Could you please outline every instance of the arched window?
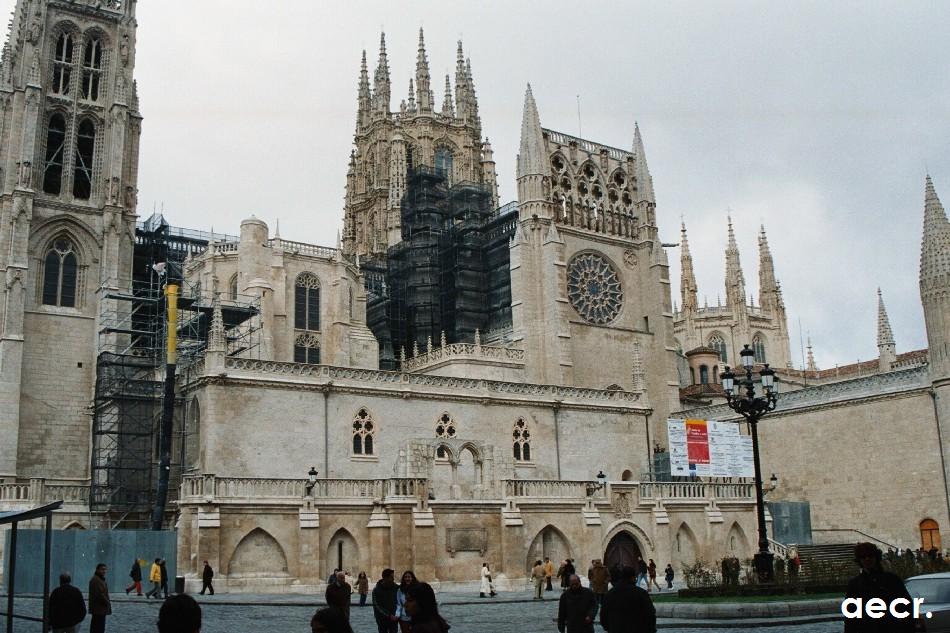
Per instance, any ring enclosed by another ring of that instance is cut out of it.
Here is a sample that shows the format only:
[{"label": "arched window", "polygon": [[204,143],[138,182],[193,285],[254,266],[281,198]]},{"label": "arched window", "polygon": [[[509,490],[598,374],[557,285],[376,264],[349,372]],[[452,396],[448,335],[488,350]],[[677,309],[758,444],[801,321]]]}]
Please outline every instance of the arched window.
[{"label": "arched window", "polygon": [[231,301],[237,301],[238,297],[238,274],[236,273],[230,278],[228,288],[228,296]]},{"label": "arched window", "polygon": [[295,329],[319,331],[320,327],[320,288],[319,279],[313,273],[303,273],[297,277],[295,288]]},{"label": "arched window", "polygon": [[760,335],[756,335],[752,341],[752,347],[754,354],[754,359],[756,363],[763,364],[767,362],[766,357],[766,353],[764,341]]},{"label": "arched window", "polygon": [[700,371],[700,384],[705,385],[709,385],[709,370],[706,365],[702,365],[699,367]]},{"label": "arched window", "polygon": [[708,346],[717,351],[720,358],[720,362],[727,364],[728,362],[726,347],[726,343],[721,335],[715,332],[708,340]]},{"label": "arched window", "polygon": [[454,160],[453,155],[450,149],[444,147],[436,148],[435,157],[435,171],[437,176],[445,177],[450,182],[453,171]]},{"label": "arched window", "polygon": [[96,131],[94,123],[88,119],[84,119],[79,124],[74,158],[73,173],[73,196],[78,199],[89,199],[91,195],[93,175],[93,157],[95,145]]},{"label": "arched window", "polygon": [[925,519],[920,524],[921,542],[921,546],[924,551],[929,551],[934,548],[941,551],[941,540],[938,522],[931,519]]},{"label": "arched window", "polygon": [[304,333],[299,335],[295,338],[294,349],[294,362],[299,363],[320,364],[320,345],[319,340],[313,333]]},{"label": "arched window", "polygon": [[352,426],[353,431],[352,442],[352,453],[355,455],[374,455],[374,439],[376,427],[372,417],[366,408],[360,408],[354,418]]},{"label": "arched window", "polygon": [[[437,438],[452,439],[456,437],[456,428],[453,418],[447,413],[443,413],[440,417],[436,425],[435,432]],[[444,459],[447,457],[444,446],[438,446],[436,453],[437,458]]]},{"label": "arched window", "polygon": [[531,435],[526,421],[523,417],[519,417],[514,425],[512,434],[513,442],[513,457],[516,462],[530,462],[531,458],[530,441]]},{"label": "arched window", "polygon": [[102,45],[100,39],[90,39],[86,41],[84,48],[82,68],[82,98],[93,101],[97,101],[99,97],[100,82],[102,71]]},{"label": "arched window", "polygon": [[54,54],[54,58],[52,92],[55,94],[68,95],[70,91],[71,68],[73,55],[73,36],[68,33],[62,33],[57,40],[56,48]]},{"label": "arched window", "polygon": [[46,254],[44,260],[44,269],[42,303],[48,305],[54,305],[66,307],[75,307],[78,272],[78,262],[71,241],[64,237],[56,239]]},{"label": "arched window", "polygon": [[50,117],[47,130],[46,156],[44,169],[43,192],[56,195],[61,193],[64,162],[64,152],[66,133],[66,125],[64,115],[56,113]]}]

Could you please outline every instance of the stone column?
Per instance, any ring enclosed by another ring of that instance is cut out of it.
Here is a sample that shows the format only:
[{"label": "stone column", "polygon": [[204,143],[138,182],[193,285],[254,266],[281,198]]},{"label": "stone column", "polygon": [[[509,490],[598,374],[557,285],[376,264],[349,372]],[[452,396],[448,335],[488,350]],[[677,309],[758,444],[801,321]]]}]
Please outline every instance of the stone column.
[{"label": "stone column", "polygon": [[391,560],[390,538],[391,534],[391,523],[389,515],[385,507],[380,504],[375,505],[367,525],[369,548],[370,554],[368,558],[371,568],[380,567],[389,567]]},{"label": "stone column", "polygon": [[203,506],[199,506],[197,510],[197,556],[192,567],[197,575],[203,566],[203,561],[207,560],[215,571],[217,578],[226,579],[226,570],[220,568],[221,559],[220,544],[220,515],[219,506],[215,504],[208,504]]},{"label": "stone column", "polygon": [[298,542],[299,546],[298,559],[298,580],[300,584],[309,585],[316,585],[321,583],[320,571],[321,555],[320,538],[319,511],[314,505],[313,497],[307,497],[299,511],[299,529]]}]

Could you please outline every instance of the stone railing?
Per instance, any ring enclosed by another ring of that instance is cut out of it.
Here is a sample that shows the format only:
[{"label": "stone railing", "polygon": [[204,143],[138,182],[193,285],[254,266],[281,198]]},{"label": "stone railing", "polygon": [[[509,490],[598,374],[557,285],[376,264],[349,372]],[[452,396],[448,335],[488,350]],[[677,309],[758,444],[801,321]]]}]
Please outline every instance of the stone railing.
[{"label": "stone railing", "polygon": [[323,499],[343,500],[348,499],[370,499],[376,501],[404,499],[427,499],[428,493],[427,479],[413,478],[365,479],[318,479],[309,491],[307,479],[257,478],[219,477],[212,475],[184,476],[181,486],[181,498],[183,502],[219,499],[224,501],[241,500],[288,499],[301,500],[306,497],[311,497],[318,502]]},{"label": "stone railing", "polygon": [[642,499],[667,500],[692,500],[701,501],[709,499],[755,501],[754,484],[742,483],[709,483],[687,482],[641,482],[640,487],[640,495]]},{"label": "stone railing", "polygon": [[589,481],[537,480],[508,479],[503,480],[505,498],[570,499],[581,500],[591,497],[603,498],[607,495],[603,487],[598,488],[595,482]]},{"label": "stone railing", "polygon": [[27,483],[18,483],[0,484],[0,504],[23,506],[37,506],[54,501],[61,500],[68,504],[88,504],[89,496],[89,486],[81,484],[47,484],[43,478],[33,478]]},{"label": "stone railing", "polygon": [[452,343],[402,361],[402,368],[406,371],[415,371],[443,361],[456,360],[493,360],[508,363],[524,364],[525,354],[524,350],[509,348],[467,343]]},{"label": "stone railing", "polygon": [[31,501],[31,486],[28,484],[0,484],[0,502],[21,501]]},{"label": "stone railing", "polygon": [[213,246],[214,249],[213,254],[222,254],[234,252],[238,252],[239,242],[224,242],[222,243],[214,243]]},{"label": "stone railing", "polygon": [[[319,365],[227,357],[224,368],[263,374],[274,374],[286,376],[322,378],[335,380],[342,379],[404,387],[417,386],[449,389],[455,391],[475,391],[492,394],[527,396],[534,398],[548,398],[552,400],[572,400],[603,404],[635,405],[642,395],[634,392],[539,384],[496,381],[473,378],[466,378],[366,369],[334,367]],[[514,352],[521,350],[508,350]]]},{"label": "stone railing", "polygon": [[282,250],[297,254],[310,255],[328,259],[336,257],[338,251],[334,248],[326,247],[310,244],[286,240],[279,238],[272,238],[267,241],[267,245],[273,248],[281,248]]}]

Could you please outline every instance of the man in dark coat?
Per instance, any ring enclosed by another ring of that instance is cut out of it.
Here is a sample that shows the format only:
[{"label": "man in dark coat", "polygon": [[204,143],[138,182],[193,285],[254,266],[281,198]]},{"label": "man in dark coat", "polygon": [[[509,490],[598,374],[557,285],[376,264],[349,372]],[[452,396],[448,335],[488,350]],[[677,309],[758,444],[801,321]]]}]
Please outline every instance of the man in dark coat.
[{"label": "man in dark coat", "polygon": [[[861,568],[860,573],[849,581],[846,598],[860,598],[863,606],[872,598],[880,598],[889,606],[892,601],[899,598],[907,600],[904,609],[909,611],[909,606],[912,602],[903,582],[897,575],[883,570],[881,564],[882,552],[873,543],[858,543],[855,548],[855,561]],[[844,633],[912,633],[915,629],[914,619],[909,617],[902,619],[894,618],[889,609],[879,618],[869,618],[865,612],[862,618],[845,619]]]},{"label": "man in dark coat", "polygon": [[589,589],[582,587],[578,575],[572,574],[569,578],[568,588],[560,596],[557,623],[559,633],[594,633],[594,620],[596,616],[598,607],[593,592]]},{"label": "man in dark coat", "polygon": [[345,582],[345,576],[344,572],[340,571],[336,574],[334,582],[328,585],[325,594],[326,601],[328,606],[338,609],[344,616],[348,623],[350,615],[350,598],[352,590],[349,584]]},{"label": "man in dark coat", "polygon": [[214,595],[214,589],[212,585],[212,581],[214,574],[213,570],[208,561],[204,561],[204,566],[202,574],[202,588],[199,595],[203,595],[207,589],[210,593],[210,595]]},{"label": "man in dark coat", "polygon": [[168,597],[168,573],[165,559],[162,559],[159,564],[160,570],[160,585],[163,596],[166,600]]},{"label": "man in dark coat", "polygon": [[98,563],[95,572],[89,583],[88,599],[89,605],[88,611],[91,615],[90,633],[105,633],[106,617],[111,614],[111,605],[106,578],[107,566],[103,563]]},{"label": "man in dark coat", "polygon": [[141,583],[142,579],[142,571],[138,559],[134,559],[129,575],[132,580],[132,584],[126,587],[125,592],[127,595],[132,589],[136,589],[138,596],[143,596]]},{"label": "man in dark coat", "polygon": [[60,586],[53,590],[49,598],[49,625],[54,633],[76,633],[78,624],[83,621],[87,612],[85,602],[80,590],[71,584],[71,576],[67,573],[62,573],[60,577]]},{"label": "man in dark coat", "polygon": [[381,577],[372,591],[372,603],[374,610],[374,615],[379,633],[397,633],[399,617],[395,614],[396,610],[398,586],[394,583],[394,570],[388,568],[383,570]]},{"label": "man in dark coat", "polygon": [[634,567],[628,566],[621,570],[614,586],[604,598],[600,612],[600,622],[602,627],[610,633],[656,633],[656,619],[655,608],[647,592],[635,583],[639,572]]}]

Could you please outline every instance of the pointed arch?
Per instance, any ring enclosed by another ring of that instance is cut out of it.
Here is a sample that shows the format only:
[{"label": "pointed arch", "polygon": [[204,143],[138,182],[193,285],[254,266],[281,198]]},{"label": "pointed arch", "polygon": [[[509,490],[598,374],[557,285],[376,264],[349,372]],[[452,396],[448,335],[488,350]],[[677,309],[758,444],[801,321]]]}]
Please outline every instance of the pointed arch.
[{"label": "pointed arch", "polygon": [[686,521],[683,521],[675,532],[672,555],[675,560],[682,564],[691,564],[696,561],[698,550],[698,542],[695,534]]},{"label": "pointed arch", "polygon": [[366,407],[360,407],[354,416],[352,424],[352,437],[351,456],[371,456],[376,454],[375,437],[377,426],[376,420],[370,410]]},{"label": "pointed arch", "polygon": [[[435,437],[442,439],[455,439],[457,436],[457,429],[455,419],[446,411],[443,412],[436,421],[435,432]],[[455,462],[455,457],[452,451],[445,444],[441,444],[436,447],[436,458],[441,460],[448,459]]]},{"label": "pointed arch", "polygon": [[730,364],[727,355],[727,347],[725,339],[721,333],[717,331],[713,331],[709,336],[707,340],[707,345],[711,348],[716,350],[719,355],[720,362],[724,364]]},{"label": "pointed arch", "polygon": [[754,359],[757,364],[763,364],[768,362],[766,355],[767,341],[765,336],[761,332],[757,332],[753,335],[752,342],[752,347],[754,354]]},{"label": "pointed arch", "polygon": [[185,462],[185,468],[192,471],[199,468],[201,419],[200,404],[197,395],[191,399],[188,409],[186,423],[186,439]]},{"label": "pointed arch", "polygon": [[228,284],[228,298],[232,301],[238,301],[238,274],[236,271],[230,278]]},{"label": "pointed arch", "polygon": [[748,539],[743,529],[737,522],[733,522],[731,527],[727,536],[726,547],[731,554],[739,558],[746,558],[752,550]]},{"label": "pointed arch", "polygon": [[295,279],[294,324],[295,329],[301,330],[320,331],[320,281],[316,274],[308,271],[300,273]]},{"label": "pointed arch", "polygon": [[326,570],[324,576],[334,569],[352,570],[361,567],[361,562],[358,543],[352,534],[345,528],[341,527],[335,531],[328,541],[325,560]]},{"label": "pointed arch", "polygon": [[288,566],[285,552],[277,540],[268,532],[260,527],[256,527],[243,537],[236,547],[230,558],[228,568],[228,576],[239,577],[265,577],[288,576]]},{"label": "pointed arch", "polygon": [[85,530],[87,529],[81,522],[74,520],[67,523],[62,529],[65,530]]},{"label": "pointed arch", "polygon": [[547,524],[537,532],[526,553],[525,569],[530,570],[537,559],[543,561],[546,557],[551,559],[556,568],[559,562],[567,558],[574,558],[570,542],[558,528],[551,524]]}]

